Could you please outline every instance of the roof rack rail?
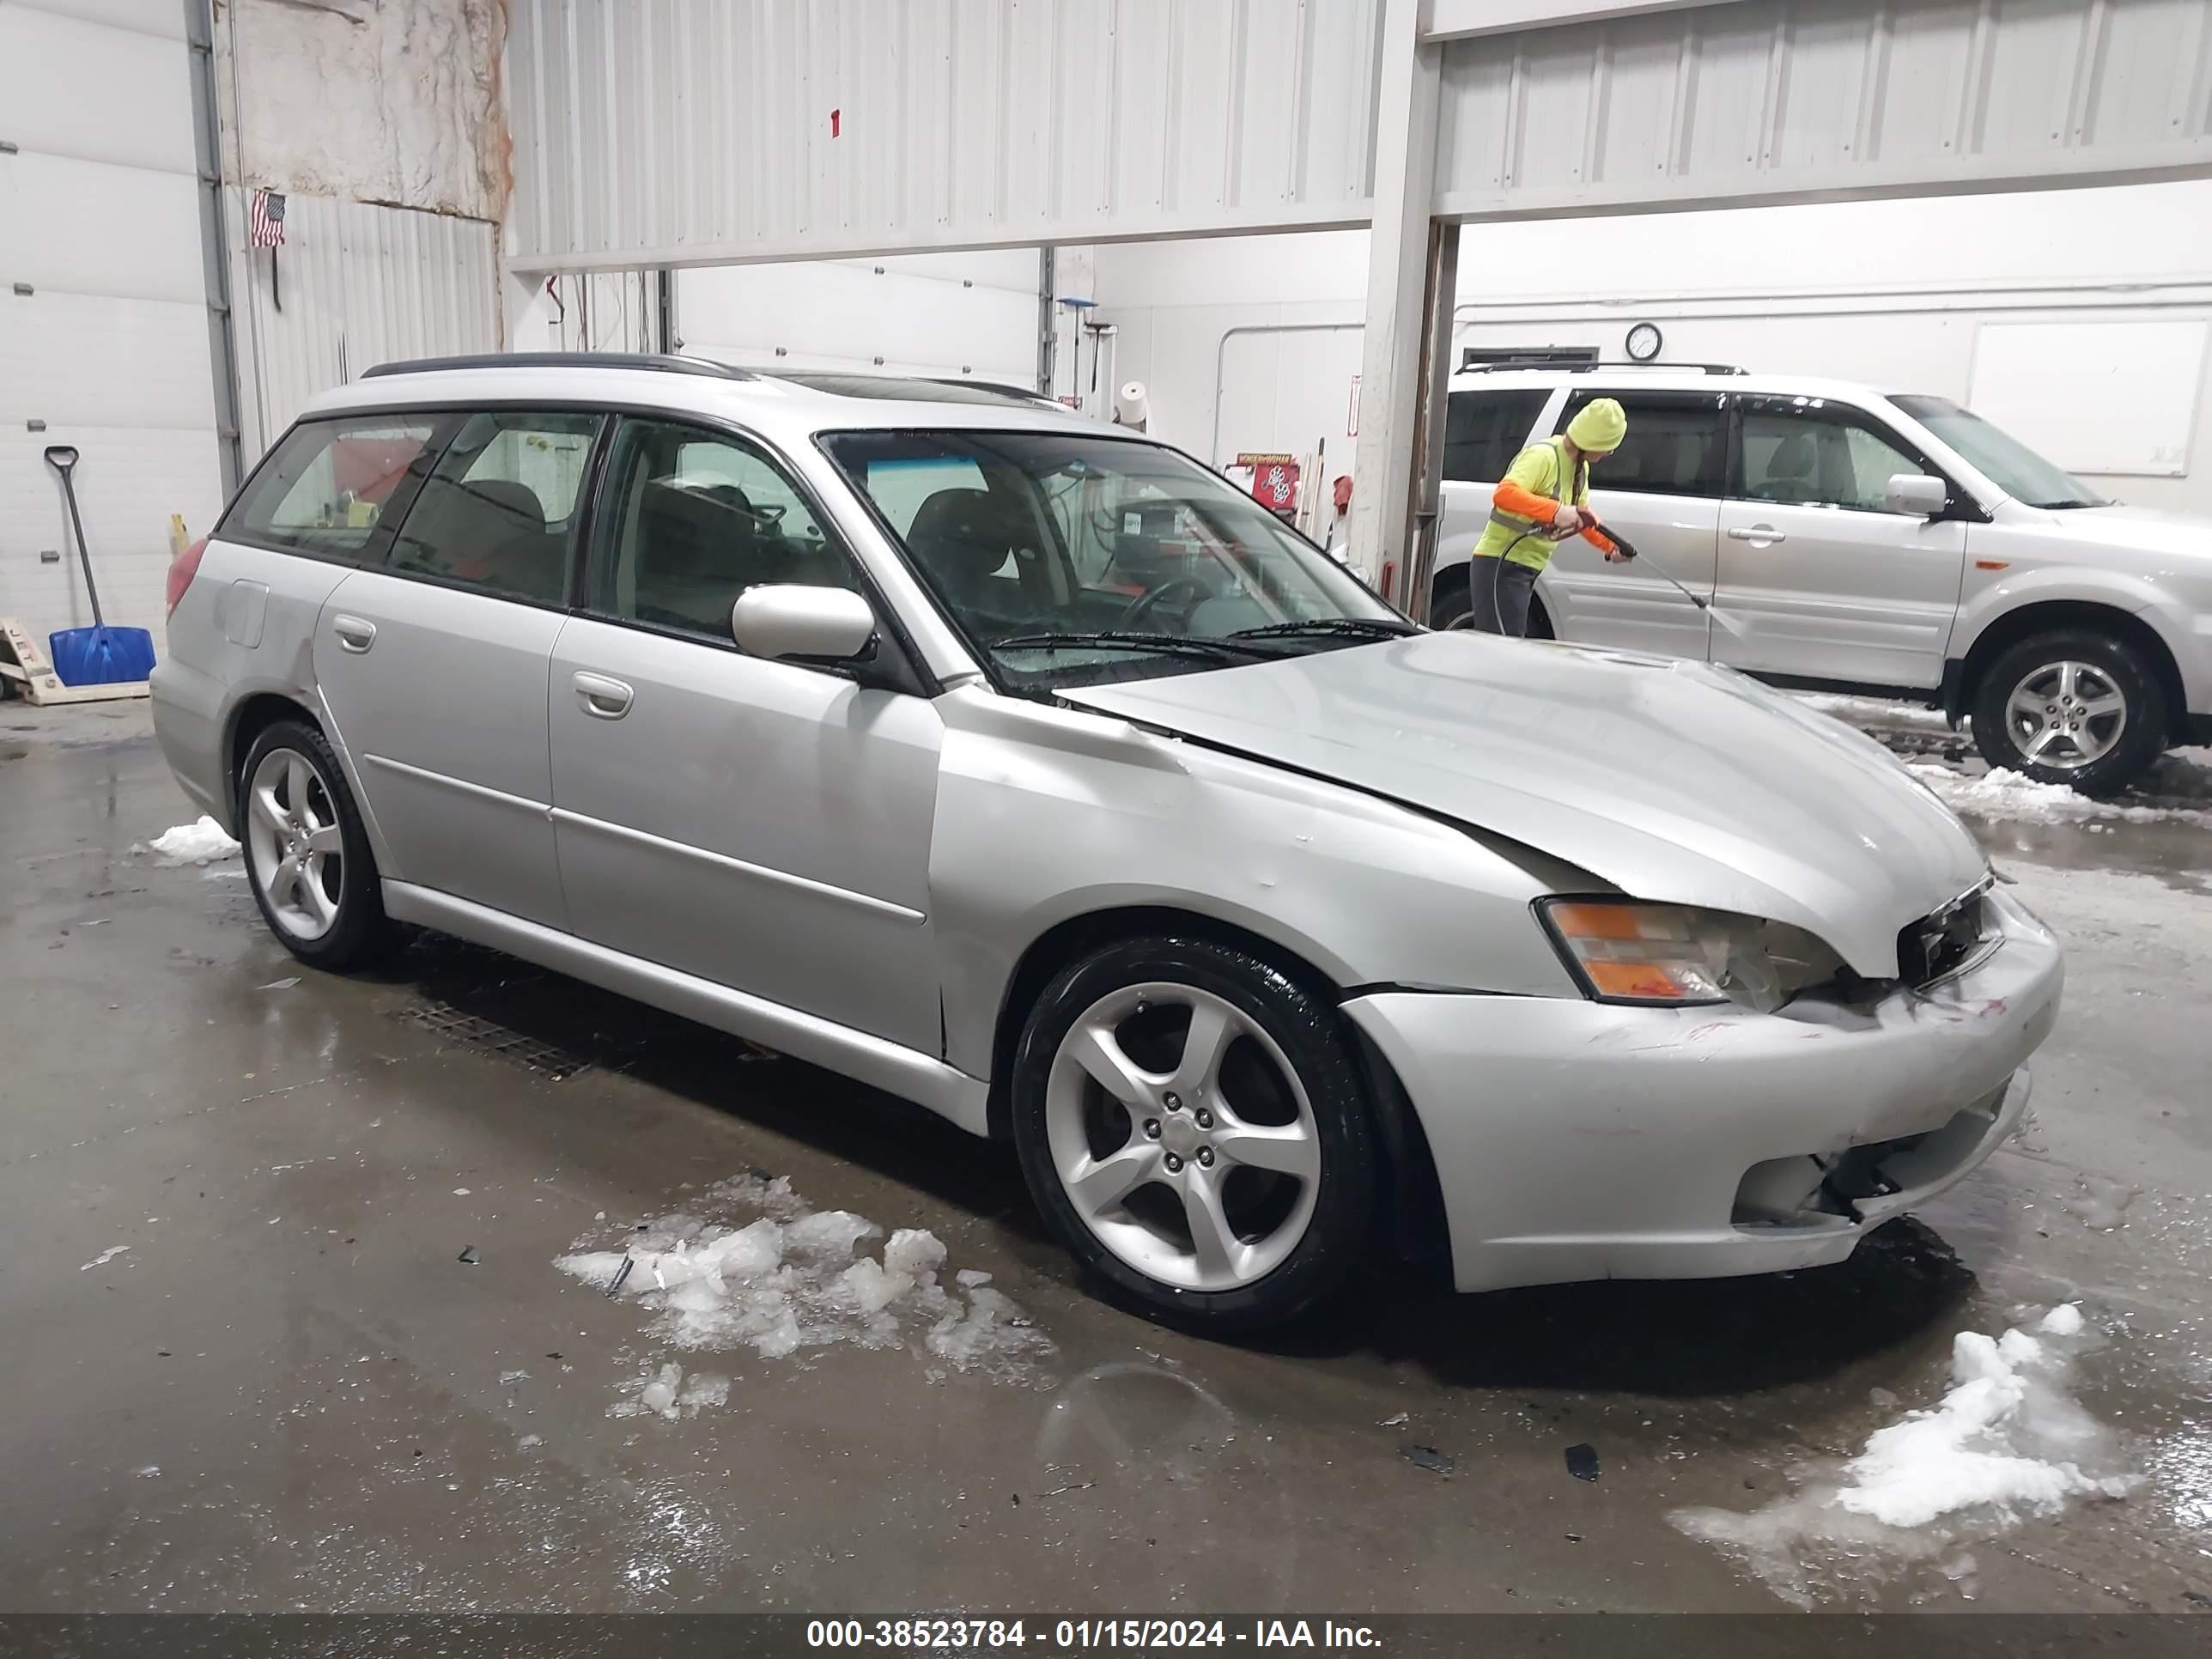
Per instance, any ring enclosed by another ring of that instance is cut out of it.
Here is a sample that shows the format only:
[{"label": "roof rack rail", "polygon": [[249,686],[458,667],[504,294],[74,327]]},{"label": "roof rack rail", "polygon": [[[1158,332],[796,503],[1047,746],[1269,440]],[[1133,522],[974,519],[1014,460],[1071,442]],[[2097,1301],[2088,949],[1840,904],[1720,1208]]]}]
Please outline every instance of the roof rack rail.
[{"label": "roof rack rail", "polygon": [[927,384],[974,387],[1001,394],[1009,398],[1033,403],[1045,404],[1065,409],[1056,398],[1036,390],[1012,383],[976,380],[968,377],[927,376],[920,378]]},{"label": "roof rack rail", "polygon": [[1540,356],[1465,364],[1459,372],[1466,374],[1545,368],[1568,374],[1588,374],[1602,370],[1627,369],[1664,370],[1721,375],[1743,375],[1750,372],[1740,366],[1724,363],[1615,360],[1573,363]]},{"label": "roof rack rail", "polygon": [[566,351],[527,351],[509,353],[464,355],[383,362],[362,371],[362,380],[415,374],[499,368],[592,368],[653,371],[747,380],[757,378],[750,371],[700,358],[664,354]]}]

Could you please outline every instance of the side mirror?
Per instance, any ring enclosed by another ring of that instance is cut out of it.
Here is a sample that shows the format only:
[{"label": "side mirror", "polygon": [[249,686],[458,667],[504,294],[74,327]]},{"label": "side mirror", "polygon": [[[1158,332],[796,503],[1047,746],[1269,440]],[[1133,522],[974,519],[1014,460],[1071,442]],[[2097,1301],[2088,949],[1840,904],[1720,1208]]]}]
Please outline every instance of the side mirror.
[{"label": "side mirror", "polygon": [[868,659],[873,653],[878,626],[872,608],[863,595],[848,589],[793,584],[762,584],[747,588],[732,605],[732,635],[740,649],[755,657],[823,664],[842,664]]},{"label": "side mirror", "polygon": [[1887,484],[1885,503],[1891,512],[1932,520],[1944,513],[1949,505],[1949,490],[1943,479],[1923,474],[1902,473],[1891,476]]}]

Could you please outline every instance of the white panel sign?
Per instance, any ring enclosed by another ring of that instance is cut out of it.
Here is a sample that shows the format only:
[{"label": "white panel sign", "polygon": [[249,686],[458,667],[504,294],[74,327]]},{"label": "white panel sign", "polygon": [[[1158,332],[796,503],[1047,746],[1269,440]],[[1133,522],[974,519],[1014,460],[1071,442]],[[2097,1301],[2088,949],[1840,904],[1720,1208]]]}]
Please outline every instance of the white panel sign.
[{"label": "white panel sign", "polygon": [[2205,363],[2208,325],[2202,319],[1984,324],[1978,335],[1967,403],[1972,410],[2070,471],[2100,475],[2175,477],[2185,475]]}]

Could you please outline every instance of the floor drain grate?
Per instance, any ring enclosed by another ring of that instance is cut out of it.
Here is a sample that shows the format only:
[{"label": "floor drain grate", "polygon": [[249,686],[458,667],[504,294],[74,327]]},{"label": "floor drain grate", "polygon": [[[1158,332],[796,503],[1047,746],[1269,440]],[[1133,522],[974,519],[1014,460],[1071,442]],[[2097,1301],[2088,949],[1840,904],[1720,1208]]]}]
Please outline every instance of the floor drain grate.
[{"label": "floor drain grate", "polygon": [[506,1060],[559,1082],[589,1068],[590,1061],[561,1048],[440,1001],[429,1000],[391,1011],[391,1018],[425,1028],[443,1041]]}]

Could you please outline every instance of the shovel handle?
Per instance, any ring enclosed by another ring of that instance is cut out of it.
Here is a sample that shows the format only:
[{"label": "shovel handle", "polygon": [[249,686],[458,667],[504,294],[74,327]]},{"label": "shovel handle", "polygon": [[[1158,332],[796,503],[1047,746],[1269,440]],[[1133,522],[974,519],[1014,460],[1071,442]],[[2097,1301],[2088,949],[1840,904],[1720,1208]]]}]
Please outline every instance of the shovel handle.
[{"label": "shovel handle", "polygon": [[43,458],[59,471],[79,553],[80,562],[96,627],[105,628],[104,618],[94,577],[73,484],[72,470],[79,460],[79,452],[75,446],[58,445],[46,447]]}]

